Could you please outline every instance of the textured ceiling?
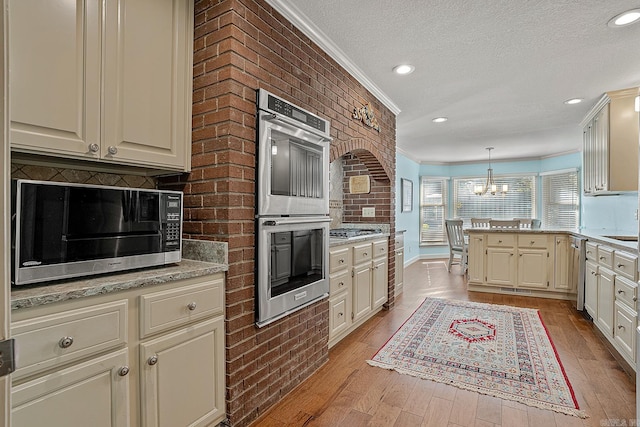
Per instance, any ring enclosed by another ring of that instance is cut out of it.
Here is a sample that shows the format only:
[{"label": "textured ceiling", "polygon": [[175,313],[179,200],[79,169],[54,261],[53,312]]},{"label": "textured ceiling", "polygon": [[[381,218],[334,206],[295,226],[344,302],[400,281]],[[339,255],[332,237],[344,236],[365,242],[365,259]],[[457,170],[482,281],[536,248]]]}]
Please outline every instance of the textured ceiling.
[{"label": "textured ceiling", "polygon": [[[486,0],[482,1],[442,0],[266,0],[314,39],[333,51],[332,56],[352,66],[361,81],[368,82],[378,97],[385,96],[388,104],[401,110],[397,117],[397,144],[400,151],[416,161],[431,162],[457,162],[487,160],[486,146],[493,146],[492,159],[506,159],[538,157],[580,150],[582,134],[579,123],[604,92],[640,86],[640,23],[616,29],[606,26],[610,18],[626,10],[640,7],[640,0]],[[415,72],[407,76],[394,75],[391,68],[403,62],[415,65]],[[567,106],[562,102],[573,97],[584,98],[584,103]],[[430,119],[441,116],[449,117],[447,123],[435,124]]]}]

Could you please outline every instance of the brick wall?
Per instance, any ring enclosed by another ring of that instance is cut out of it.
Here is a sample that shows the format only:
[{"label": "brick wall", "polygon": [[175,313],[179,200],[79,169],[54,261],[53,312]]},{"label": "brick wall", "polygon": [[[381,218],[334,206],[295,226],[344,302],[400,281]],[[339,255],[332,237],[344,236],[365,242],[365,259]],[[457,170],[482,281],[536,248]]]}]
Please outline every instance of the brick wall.
[{"label": "brick wall", "polygon": [[[233,427],[247,425],[299,384],[328,360],[328,301],[322,301],[261,329],[254,327],[254,285],[255,133],[255,89],[263,88],[331,121],[332,160],[350,152],[355,154],[378,179],[395,182],[395,116],[322,51],[262,0],[195,0],[195,17],[192,156],[192,173],[178,178],[162,178],[163,187],[185,190],[185,237],[229,242],[229,264],[226,288],[226,383],[227,415]],[[352,109],[368,102],[372,103],[381,127],[378,132],[351,118]],[[388,217],[394,233],[393,201],[387,187]],[[390,291],[393,296],[393,256],[390,260]]]}]

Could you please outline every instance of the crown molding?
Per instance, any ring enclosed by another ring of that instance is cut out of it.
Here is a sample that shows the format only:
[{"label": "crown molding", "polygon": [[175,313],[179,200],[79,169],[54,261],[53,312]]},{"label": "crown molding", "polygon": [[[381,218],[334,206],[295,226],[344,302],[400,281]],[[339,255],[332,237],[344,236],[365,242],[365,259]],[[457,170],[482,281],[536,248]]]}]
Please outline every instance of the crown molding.
[{"label": "crown molding", "polygon": [[420,162],[420,160],[411,153],[401,148],[396,145],[396,152],[401,154],[405,157],[414,162],[419,164]]},{"label": "crown molding", "polygon": [[266,2],[284,17],[293,25],[300,30],[341,66],[369,91],[393,113],[397,115],[401,112],[400,108],[370,79],[366,76],[364,72],[351,61],[343,51],[302,12],[288,0],[266,0]]}]

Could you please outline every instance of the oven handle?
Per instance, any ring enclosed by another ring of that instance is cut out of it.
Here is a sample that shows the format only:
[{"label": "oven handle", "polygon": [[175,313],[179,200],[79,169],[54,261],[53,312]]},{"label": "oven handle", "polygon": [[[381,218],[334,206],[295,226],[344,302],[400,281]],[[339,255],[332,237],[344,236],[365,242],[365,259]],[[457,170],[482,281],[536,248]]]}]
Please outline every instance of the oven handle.
[{"label": "oven handle", "polygon": [[280,220],[268,220],[261,223],[265,226],[278,226],[282,225],[303,224],[311,223],[330,222],[332,218],[326,217],[328,218],[319,218],[307,218],[293,219],[289,218]]},{"label": "oven handle", "polygon": [[[299,128],[302,124],[299,122],[289,119],[288,117],[273,113],[265,114],[260,117],[266,121],[278,121],[294,127]],[[316,136],[320,137],[327,142],[332,142],[333,138],[319,132],[312,128],[306,126],[302,129]]]}]

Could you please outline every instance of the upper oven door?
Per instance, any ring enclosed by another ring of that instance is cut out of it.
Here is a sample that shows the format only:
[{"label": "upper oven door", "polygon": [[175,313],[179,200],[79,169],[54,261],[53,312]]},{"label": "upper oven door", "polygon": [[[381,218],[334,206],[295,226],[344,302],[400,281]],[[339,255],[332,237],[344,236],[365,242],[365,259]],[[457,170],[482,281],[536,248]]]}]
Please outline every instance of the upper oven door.
[{"label": "upper oven door", "polygon": [[259,111],[258,170],[257,184],[258,190],[258,216],[300,215],[325,215],[329,213],[329,152],[330,140],[324,136],[309,130],[304,130],[289,118],[275,114]]}]

